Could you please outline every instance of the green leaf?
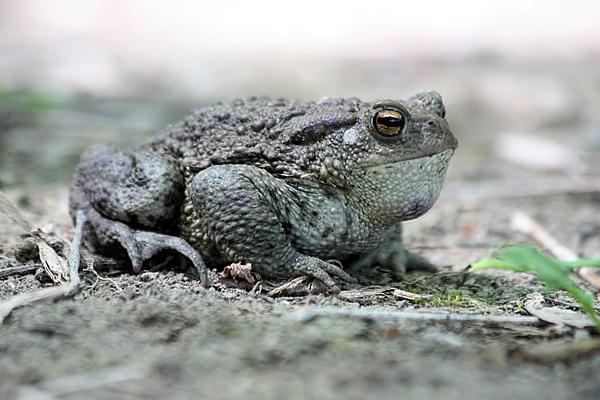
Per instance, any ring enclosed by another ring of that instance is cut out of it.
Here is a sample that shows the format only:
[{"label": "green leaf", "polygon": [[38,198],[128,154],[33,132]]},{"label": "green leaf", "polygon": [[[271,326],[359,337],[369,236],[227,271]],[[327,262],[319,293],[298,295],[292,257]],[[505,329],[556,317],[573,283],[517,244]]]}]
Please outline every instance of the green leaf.
[{"label": "green leaf", "polygon": [[490,258],[479,261],[471,265],[471,271],[489,268],[507,270],[515,272],[531,272],[551,290],[565,290],[593,320],[600,330],[600,319],[594,309],[594,297],[583,290],[571,279],[570,275],[573,269],[584,266],[600,267],[600,259],[581,259],[568,262],[559,260],[542,253],[534,246],[527,245],[519,246],[505,246],[494,252]]}]

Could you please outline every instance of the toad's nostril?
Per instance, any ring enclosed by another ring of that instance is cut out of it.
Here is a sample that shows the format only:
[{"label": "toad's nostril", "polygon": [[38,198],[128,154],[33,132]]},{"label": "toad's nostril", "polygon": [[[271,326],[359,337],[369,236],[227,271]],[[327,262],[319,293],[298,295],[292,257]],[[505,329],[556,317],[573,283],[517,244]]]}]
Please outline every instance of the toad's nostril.
[{"label": "toad's nostril", "polygon": [[432,127],[436,125],[436,122],[433,120],[429,120],[428,122],[427,120],[427,125],[430,127]]}]

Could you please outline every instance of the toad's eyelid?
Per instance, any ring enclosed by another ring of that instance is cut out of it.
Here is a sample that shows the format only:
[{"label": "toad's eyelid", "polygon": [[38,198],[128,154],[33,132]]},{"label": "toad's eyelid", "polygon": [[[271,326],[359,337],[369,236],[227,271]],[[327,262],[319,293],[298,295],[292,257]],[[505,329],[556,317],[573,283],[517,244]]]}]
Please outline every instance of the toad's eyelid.
[{"label": "toad's eyelid", "polygon": [[396,109],[405,111],[406,110],[405,106],[401,103],[397,101],[391,100],[379,100],[381,101],[376,101],[371,107],[371,109],[375,109],[386,108]]}]

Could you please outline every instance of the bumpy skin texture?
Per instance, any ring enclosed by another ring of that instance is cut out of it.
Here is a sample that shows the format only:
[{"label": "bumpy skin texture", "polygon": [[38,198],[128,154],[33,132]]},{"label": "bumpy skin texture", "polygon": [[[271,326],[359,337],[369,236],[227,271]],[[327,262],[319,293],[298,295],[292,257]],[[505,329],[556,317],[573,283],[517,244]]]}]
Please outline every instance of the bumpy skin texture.
[{"label": "bumpy skin texture", "polygon": [[[94,147],[84,154],[76,171],[70,199],[71,215],[85,209],[89,221],[85,239],[99,251],[131,258],[134,271],[140,271],[143,262],[162,250],[175,250],[190,259],[205,280],[205,263],[212,267],[221,267],[233,262],[250,262],[254,270],[267,278],[286,278],[302,275],[312,275],[337,292],[338,288],[332,277],[353,280],[341,267],[325,262],[334,258],[346,266],[352,263],[362,265],[386,264],[400,277],[410,267],[430,267],[426,261],[408,252],[401,244],[401,222],[420,216],[432,206],[440,192],[448,164],[457,143],[447,124],[441,96],[436,92],[419,93],[406,101],[363,102],[357,99],[325,99],[318,103],[252,98],[200,109],[178,124],[168,128],[155,140],[129,152],[107,146]],[[378,123],[390,124],[391,134]]]}]

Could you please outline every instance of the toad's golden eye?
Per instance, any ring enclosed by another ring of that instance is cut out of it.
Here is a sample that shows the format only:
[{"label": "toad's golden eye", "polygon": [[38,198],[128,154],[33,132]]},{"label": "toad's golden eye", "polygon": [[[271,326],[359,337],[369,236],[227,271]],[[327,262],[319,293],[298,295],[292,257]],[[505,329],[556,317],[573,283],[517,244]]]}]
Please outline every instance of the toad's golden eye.
[{"label": "toad's golden eye", "polygon": [[398,135],[402,132],[406,122],[404,115],[400,112],[396,110],[388,109],[384,109],[379,111],[373,116],[372,121],[372,125],[375,130],[380,134],[387,137],[390,137]]}]

